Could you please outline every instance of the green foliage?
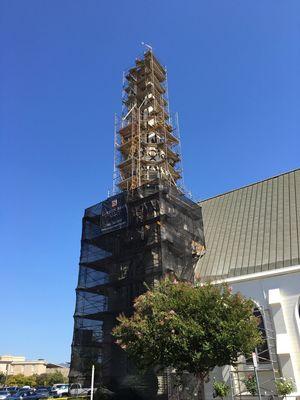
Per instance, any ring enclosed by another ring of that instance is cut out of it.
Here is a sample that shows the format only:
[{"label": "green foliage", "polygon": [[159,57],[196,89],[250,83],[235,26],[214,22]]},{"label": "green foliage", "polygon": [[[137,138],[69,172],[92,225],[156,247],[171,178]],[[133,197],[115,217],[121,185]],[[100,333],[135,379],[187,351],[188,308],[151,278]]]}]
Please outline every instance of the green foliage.
[{"label": "green foliage", "polygon": [[294,381],[290,378],[281,378],[275,382],[278,394],[282,396],[285,396],[292,393],[295,389],[295,385]]},{"label": "green foliage", "polygon": [[230,393],[230,386],[224,382],[220,381],[215,381],[214,380],[213,387],[215,391],[216,397],[219,397],[223,399],[225,397]]},{"label": "green foliage", "polygon": [[137,298],[134,305],[135,309],[134,315],[129,318],[123,315],[118,318],[119,324],[113,331],[116,342],[124,349],[140,368],[145,369],[155,366],[176,368],[178,372],[188,371],[203,379],[217,366],[230,365],[234,363],[240,354],[249,355],[254,348],[260,344],[262,340],[257,327],[258,320],[252,314],[253,305],[252,301],[243,297],[240,293],[232,294],[228,286],[224,284],[219,285],[203,284],[195,287],[188,283],[173,281],[166,279],[157,284],[154,289],[150,290]]},{"label": "green foliage", "polygon": [[242,380],[245,385],[247,390],[251,393],[252,396],[255,396],[257,393],[257,384],[255,376],[252,374],[248,374],[247,377]]},{"label": "green foliage", "polygon": [[[50,386],[49,381],[49,375],[51,375],[47,373],[43,373],[39,375],[36,378],[37,387],[38,386]],[[58,383],[60,382],[55,382]]]},{"label": "green foliage", "polygon": [[62,373],[58,371],[53,373],[45,373],[38,375],[25,376],[22,374],[13,375],[9,375],[7,379],[7,385],[12,386],[17,386],[21,387],[27,385],[32,387],[35,386],[51,386],[56,383],[68,383],[68,378],[64,377]]},{"label": "green foliage", "polygon": [[59,371],[55,371],[57,372],[49,373],[44,373],[36,376],[36,381],[38,386],[51,386],[57,383],[67,383],[68,381],[68,379]]},{"label": "green foliage", "polygon": [[6,376],[3,372],[0,372],[0,385],[4,385],[5,384]]},{"label": "green foliage", "polygon": [[6,384],[9,386],[17,386],[21,387],[26,385],[27,386],[32,386],[30,387],[36,386],[36,379],[37,375],[25,376],[22,374],[19,374],[15,375],[10,375],[8,376]]}]

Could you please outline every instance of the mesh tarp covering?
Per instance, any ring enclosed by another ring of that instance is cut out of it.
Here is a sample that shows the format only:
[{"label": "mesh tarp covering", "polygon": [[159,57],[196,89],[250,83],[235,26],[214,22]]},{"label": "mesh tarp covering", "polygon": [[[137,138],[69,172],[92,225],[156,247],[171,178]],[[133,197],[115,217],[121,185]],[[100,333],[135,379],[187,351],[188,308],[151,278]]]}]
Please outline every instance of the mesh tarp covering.
[{"label": "mesh tarp covering", "polygon": [[169,272],[183,279],[192,280],[195,264],[204,249],[204,240],[201,208],[183,195],[175,188],[157,182],[137,188],[133,191],[121,193],[87,209],[83,219],[82,243],[75,313],[75,318],[70,377],[71,382],[80,382],[89,386],[91,370],[91,365],[95,364],[95,385],[106,384],[115,387],[129,374],[133,374],[134,368],[128,361],[124,353],[113,341],[110,333],[116,322],[116,317],[122,312],[129,315],[132,311],[133,300],[146,290],[145,283],[151,287],[156,281]]}]

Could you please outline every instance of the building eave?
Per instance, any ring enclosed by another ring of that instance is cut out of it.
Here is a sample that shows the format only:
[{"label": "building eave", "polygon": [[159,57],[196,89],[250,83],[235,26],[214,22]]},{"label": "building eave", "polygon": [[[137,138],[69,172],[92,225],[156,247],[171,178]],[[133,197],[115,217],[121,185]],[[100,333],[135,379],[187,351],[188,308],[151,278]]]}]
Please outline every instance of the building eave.
[{"label": "building eave", "polygon": [[231,284],[237,283],[245,281],[256,280],[261,280],[261,279],[273,277],[282,275],[286,275],[300,272],[300,265],[296,265],[298,266],[292,266],[288,267],[280,268],[273,270],[266,271],[260,272],[244,275],[222,279],[216,280],[211,283],[215,284],[225,282]]}]

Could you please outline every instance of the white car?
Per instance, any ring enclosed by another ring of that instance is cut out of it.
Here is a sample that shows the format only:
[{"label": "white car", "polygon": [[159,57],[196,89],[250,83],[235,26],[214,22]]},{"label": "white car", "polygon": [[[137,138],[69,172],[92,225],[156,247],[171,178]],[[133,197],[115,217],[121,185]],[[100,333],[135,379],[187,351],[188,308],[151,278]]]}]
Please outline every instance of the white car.
[{"label": "white car", "polygon": [[68,394],[69,386],[68,384],[58,383],[60,384],[55,384],[52,386],[50,394],[54,397],[56,398],[59,397],[67,396]]},{"label": "white car", "polygon": [[[69,388],[69,396],[73,396],[76,397],[86,395],[86,396],[91,394],[91,388],[85,388],[79,383],[72,383]],[[96,390],[96,388],[95,387],[94,390],[94,394]]]}]

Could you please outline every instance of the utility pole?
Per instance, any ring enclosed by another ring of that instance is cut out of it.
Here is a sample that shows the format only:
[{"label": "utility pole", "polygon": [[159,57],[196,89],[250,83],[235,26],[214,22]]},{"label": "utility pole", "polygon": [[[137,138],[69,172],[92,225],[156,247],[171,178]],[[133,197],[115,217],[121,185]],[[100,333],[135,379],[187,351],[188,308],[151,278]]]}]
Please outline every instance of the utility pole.
[{"label": "utility pole", "polygon": [[94,377],[95,367],[96,366],[92,365],[91,383],[91,387],[90,400],[93,400],[94,388]]}]

